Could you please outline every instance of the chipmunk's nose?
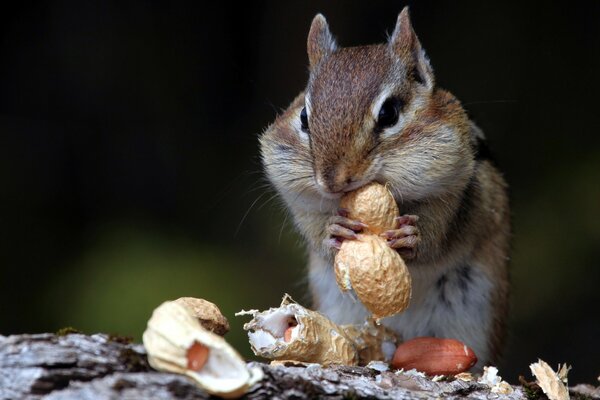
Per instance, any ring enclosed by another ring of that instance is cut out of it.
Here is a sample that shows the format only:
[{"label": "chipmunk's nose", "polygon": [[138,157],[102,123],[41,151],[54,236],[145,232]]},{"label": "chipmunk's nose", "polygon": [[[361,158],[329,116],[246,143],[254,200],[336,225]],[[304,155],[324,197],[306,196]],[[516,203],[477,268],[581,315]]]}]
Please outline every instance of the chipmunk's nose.
[{"label": "chipmunk's nose", "polygon": [[349,187],[355,182],[353,175],[349,169],[343,165],[340,165],[335,167],[329,167],[325,168],[321,171],[317,172],[316,177],[316,182],[319,190],[327,196],[333,195],[338,196],[342,194]]}]

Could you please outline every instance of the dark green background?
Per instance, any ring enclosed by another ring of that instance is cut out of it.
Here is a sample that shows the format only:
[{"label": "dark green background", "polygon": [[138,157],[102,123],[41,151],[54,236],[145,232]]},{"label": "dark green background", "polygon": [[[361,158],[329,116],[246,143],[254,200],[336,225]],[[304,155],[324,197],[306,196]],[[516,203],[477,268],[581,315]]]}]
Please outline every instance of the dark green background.
[{"label": "dark green background", "polygon": [[[265,183],[258,158],[257,135],[302,88],[307,78],[305,39],[313,14],[323,11],[342,46],[383,42],[404,2],[246,2],[242,5],[190,2],[85,2],[69,0],[51,2],[24,2],[2,9],[0,24],[0,333],[51,331],[71,325],[87,332],[114,332],[139,338],[152,309],[163,301],[188,294],[216,301],[232,322],[231,342],[246,355],[251,354],[241,329],[243,319],[232,317],[236,310],[275,306],[285,291],[305,302],[304,250],[277,198]],[[500,374],[514,381],[519,373],[530,377],[528,364],[540,357],[554,366],[559,362],[573,363],[572,380],[593,382],[600,373],[600,245],[600,142],[599,105],[600,2],[456,2],[416,1],[411,5],[414,26],[432,61],[439,84],[455,93],[486,133],[511,186],[514,232],[511,266],[513,287],[510,340]]]}]

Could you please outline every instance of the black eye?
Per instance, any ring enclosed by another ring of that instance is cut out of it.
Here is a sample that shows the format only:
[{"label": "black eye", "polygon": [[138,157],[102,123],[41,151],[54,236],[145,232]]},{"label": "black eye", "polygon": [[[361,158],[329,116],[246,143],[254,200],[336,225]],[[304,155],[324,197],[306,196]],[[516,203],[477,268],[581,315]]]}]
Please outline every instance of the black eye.
[{"label": "black eye", "polygon": [[377,124],[377,128],[382,129],[395,125],[398,120],[401,102],[398,98],[392,97],[386,100],[381,107],[378,115]]},{"label": "black eye", "polygon": [[306,107],[303,107],[300,114],[301,128],[303,131],[308,132],[308,118],[307,114]]}]

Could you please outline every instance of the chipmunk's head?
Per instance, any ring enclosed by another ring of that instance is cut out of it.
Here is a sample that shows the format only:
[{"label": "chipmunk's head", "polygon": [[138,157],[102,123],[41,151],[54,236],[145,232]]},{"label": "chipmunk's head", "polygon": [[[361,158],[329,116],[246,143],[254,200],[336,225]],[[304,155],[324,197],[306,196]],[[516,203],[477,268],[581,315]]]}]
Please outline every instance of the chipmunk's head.
[{"label": "chipmunk's head", "polygon": [[306,92],[304,107],[301,112],[302,126],[310,138],[314,161],[315,178],[319,189],[325,194],[336,194],[357,188],[374,178],[381,165],[378,149],[383,140],[398,136],[406,122],[408,113],[412,112],[414,105],[429,95],[434,85],[433,72],[411,25],[407,7],[399,15],[394,31],[387,44],[360,47],[338,48],[330,32],[324,17],[319,14],[313,20],[308,39],[308,55],[310,63],[310,78]]},{"label": "chipmunk's head", "polygon": [[345,193],[372,181],[390,184],[398,199],[413,200],[447,191],[449,186],[465,184],[459,177],[469,176],[470,161],[468,130],[468,120],[458,101],[449,93],[435,87],[433,71],[412,27],[407,7],[399,14],[394,31],[386,43],[359,47],[338,47],[323,16],[319,14],[313,20],[308,37],[307,46],[310,68],[310,77],[305,92],[295,100],[287,111],[279,117],[261,138],[263,157],[268,175],[284,195],[294,198],[305,197],[336,199]]},{"label": "chipmunk's head", "polygon": [[[313,20],[307,42],[307,47],[310,65],[310,77],[305,96],[305,102],[300,114],[301,129],[308,135],[311,147],[316,184],[321,192],[329,198],[357,188],[372,180],[380,178],[386,159],[386,149],[392,149],[397,153],[418,137],[414,123],[431,110],[430,100],[434,89],[434,76],[427,57],[411,25],[408,8],[404,8],[398,17],[394,31],[385,44],[358,47],[338,48],[324,17],[319,14]],[[396,162],[407,164],[411,162],[410,156]]]}]

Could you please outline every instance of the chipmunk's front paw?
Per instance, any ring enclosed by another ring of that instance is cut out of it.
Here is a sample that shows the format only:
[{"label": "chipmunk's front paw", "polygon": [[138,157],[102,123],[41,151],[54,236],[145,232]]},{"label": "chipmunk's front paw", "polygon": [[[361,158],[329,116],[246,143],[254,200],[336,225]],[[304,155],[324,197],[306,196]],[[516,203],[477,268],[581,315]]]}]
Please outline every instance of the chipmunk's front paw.
[{"label": "chipmunk's front paw", "polygon": [[342,209],[337,212],[339,213],[330,218],[326,229],[328,237],[325,241],[326,247],[338,250],[344,240],[353,240],[357,238],[357,234],[367,227],[367,225],[359,221],[353,220],[348,218],[348,212]]},{"label": "chipmunk's front paw", "polygon": [[381,236],[386,239],[388,244],[391,248],[396,249],[403,258],[410,259],[414,258],[416,255],[418,244],[420,240],[420,233],[416,224],[419,218],[415,215],[404,215],[396,218],[396,229],[387,231],[382,233]]}]

